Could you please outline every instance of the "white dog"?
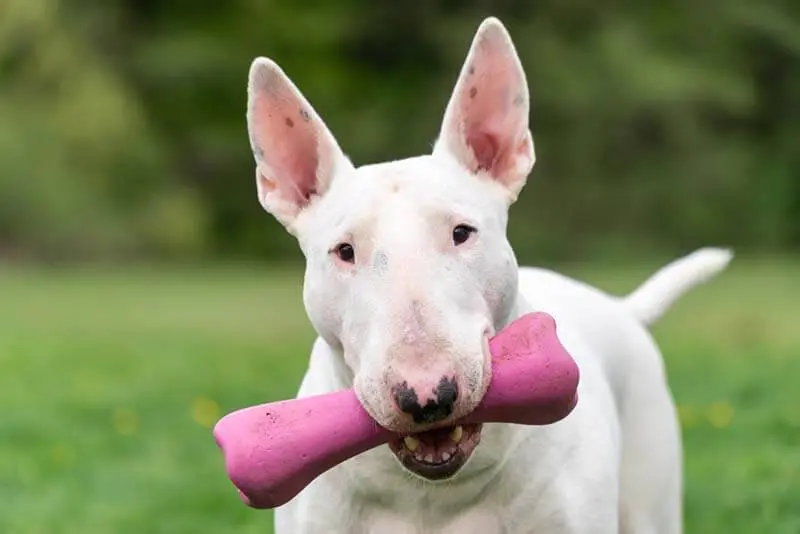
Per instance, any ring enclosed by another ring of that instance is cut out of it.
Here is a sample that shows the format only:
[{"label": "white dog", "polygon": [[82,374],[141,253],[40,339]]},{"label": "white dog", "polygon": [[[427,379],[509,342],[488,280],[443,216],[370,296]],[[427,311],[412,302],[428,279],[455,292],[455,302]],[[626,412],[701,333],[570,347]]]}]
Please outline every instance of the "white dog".
[{"label": "white dog", "polygon": [[[682,294],[725,268],[732,255],[724,249],[703,249],[666,267],[627,298],[619,299],[552,272],[519,267],[506,236],[507,215],[535,162],[534,147],[528,125],[529,95],[525,76],[508,32],[496,18],[486,19],[479,27],[446,110],[441,131],[431,155],[355,168],[318,115],[275,62],[257,57],[250,70],[247,123],[257,166],[256,177],[259,201],[297,238],[307,261],[303,302],[318,335],[298,396],[319,394],[353,386],[365,409],[384,427],[412,435],[353,458],[326,473],[275,514],[278,534],[420,534],[424,533],[675,534],[682,531],[682,453],[679,428],[659,351],[646,329]],[[564,421],[541,427],[496,424],[457,426],[429,432],[431,422],[451,422],[475,409],[490,382],[487,339],[522,313],[544,310],[556,318],[560,338],[580,367],[579,404]]]}]

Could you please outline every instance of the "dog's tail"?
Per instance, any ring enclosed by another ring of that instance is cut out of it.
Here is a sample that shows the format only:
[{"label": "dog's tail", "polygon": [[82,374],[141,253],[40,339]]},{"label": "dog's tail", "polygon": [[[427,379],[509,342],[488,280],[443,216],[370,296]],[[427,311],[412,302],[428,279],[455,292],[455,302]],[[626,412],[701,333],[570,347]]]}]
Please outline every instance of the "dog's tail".
[{"label": "dog's tail", "polygon": [[659,270],[633,292],[622,299],[623,303],[638,320],[648,326],[656,322],[669,308],[677,299],[697,285],[707,281],[726,268],[733,256],[732,250],[717,248],[702,248],[688,255],[673,261]]}]

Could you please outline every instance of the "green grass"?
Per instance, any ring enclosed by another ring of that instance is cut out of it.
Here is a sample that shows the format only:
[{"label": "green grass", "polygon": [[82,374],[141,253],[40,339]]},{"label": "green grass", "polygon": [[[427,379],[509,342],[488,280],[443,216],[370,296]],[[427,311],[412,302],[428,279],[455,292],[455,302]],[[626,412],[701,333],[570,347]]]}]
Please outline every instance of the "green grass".
[{"label": "green grass", "polygon": [[[301,306],[301,268],[291,271],[240,268],[198,269],[74,270],[0,269],[0,532],[10,534],[270,533],[271,513],[244,508],[224,475],[221,459],[209,431],[219,415],[242,406],[292,396],[303,372],[313,336]],[[737,260],[722,277],[682,299],[655,330],[668,364],[673,391],[680,404],[685,436],[687,532],[702,534],[795,534],[800,531],[800,263],[788,261],[751,262]],[[628,291],[644,278],[657,263],[630,268],[573,268],[566,271],[609,290]]]}]

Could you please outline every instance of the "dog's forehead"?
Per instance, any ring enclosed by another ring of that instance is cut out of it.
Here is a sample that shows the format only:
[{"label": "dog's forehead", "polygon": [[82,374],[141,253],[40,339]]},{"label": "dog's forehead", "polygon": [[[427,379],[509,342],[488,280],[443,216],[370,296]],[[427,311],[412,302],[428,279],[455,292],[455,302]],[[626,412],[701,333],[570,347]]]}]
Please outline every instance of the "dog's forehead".
[{"label": "dog's forehead", "polygon": [[429,156],[425,156],[389,162],[362,166],[357,169],[347,186],[351,191],[351,197],[359,199],[359,205],[355,208],[357,218],[379,220],[392,215],[400,213],[411,216],[459,215],[469,217],[487,209],[482,204],[486,198],[480,183],[463,174],[459,169],[455,169]]},{"label": "dog's forehead", "polygon": [[351,236],[373,239],[402,232],[407,235],[430,231],[430,224],[469,223],[479,225],[494,214],[499,204],[494,200],[490,189],[479,181],[448,162],[429,156],[422,156],[395,161],[365,165],[337,178],[329,194],[324,197],[314,218],[314,234],[325,242]]},{"label": "dog's forehead", "polygon": [[399,198],[403,200],[418,200],[420,205],[429,204],[446,204],[458,201],[458,195],[445,195],[457,182],[458,176],[453,176],[452,172],[432,157],[423,157],[411,158],[389,162],[367,165],[357,168],[352,186],[370,190],[374,200],[389,202],[395,201]]}]

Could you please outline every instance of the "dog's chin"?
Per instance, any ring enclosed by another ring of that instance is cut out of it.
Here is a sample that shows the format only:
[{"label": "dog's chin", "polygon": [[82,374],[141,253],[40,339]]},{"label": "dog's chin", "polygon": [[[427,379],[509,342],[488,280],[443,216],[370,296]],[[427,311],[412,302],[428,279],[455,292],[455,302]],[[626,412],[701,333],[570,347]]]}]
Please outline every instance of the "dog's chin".
[{"label": "dog's chin", "polygon": [[403,467],[415,475],[430,481],[438,481],[450,479],[463,468],[480,442],[482,424],[466,424],[455,426],[439,428],[424,432],[399,436],[389,442],[389,447]]}]

